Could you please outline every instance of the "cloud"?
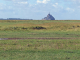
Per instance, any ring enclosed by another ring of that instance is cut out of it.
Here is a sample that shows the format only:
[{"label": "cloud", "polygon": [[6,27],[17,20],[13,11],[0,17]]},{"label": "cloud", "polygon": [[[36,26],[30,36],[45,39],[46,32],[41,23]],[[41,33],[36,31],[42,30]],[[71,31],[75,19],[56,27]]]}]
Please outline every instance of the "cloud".
[{"label": "cloud", "polygon": [[49,3],[47,2],[51,0],[42,0],[44,1],[37,0],[37,3],[45,3],[43,4]]},{"label": "cloud", "polygon": [[56,3],[51,6],[54,6],[56,9],[58,7],[58,3]]},{"label": "cloud", "polygon": [[6,1],[29,1],[27,0],[3,0]]},{"label": "cloud", "polygon": [[29,2],[16,2],[19,4],[27,4]]},{"label": "cloud", "polygon": [[67,7],[69,8],[66,8],[67,11],[74,12],[75,10],[74,9]]},{"label": "cloud", "polygon": [[80,0],[72,0],[70,1],[76,2],[80,2]]}]

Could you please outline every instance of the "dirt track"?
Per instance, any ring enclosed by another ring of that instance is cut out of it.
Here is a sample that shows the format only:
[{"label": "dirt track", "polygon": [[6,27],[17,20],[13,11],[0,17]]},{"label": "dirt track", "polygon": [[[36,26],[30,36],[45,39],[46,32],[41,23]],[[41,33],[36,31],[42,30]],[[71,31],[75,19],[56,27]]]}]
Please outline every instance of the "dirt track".
[{"label": "dirt track", "polygon": [[62,38],[64,37],[58,38],[45,38],[41,37],[43,38],[0,38],[0,40],[17,40],[28,39],[77,39],[75,38]]}]

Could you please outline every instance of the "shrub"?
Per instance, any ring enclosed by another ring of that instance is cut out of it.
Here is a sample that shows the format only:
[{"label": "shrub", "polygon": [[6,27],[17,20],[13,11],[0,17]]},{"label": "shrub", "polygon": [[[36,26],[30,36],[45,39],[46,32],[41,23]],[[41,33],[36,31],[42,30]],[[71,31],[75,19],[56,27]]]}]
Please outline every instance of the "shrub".
[{"label": "shrub", "polygon": [[35,29],[39,29],[37,30],[43,29],[47,29],[45,27],[37,26],[32,28]]}]

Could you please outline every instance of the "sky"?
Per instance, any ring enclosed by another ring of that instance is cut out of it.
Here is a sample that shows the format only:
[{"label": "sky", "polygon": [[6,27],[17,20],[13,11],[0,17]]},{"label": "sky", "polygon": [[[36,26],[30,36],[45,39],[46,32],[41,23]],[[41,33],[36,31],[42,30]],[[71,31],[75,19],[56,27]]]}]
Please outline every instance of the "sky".
[{"label": "sky", "polygon": [[29,19],[40,20],[45,17],[50,13],[56,20],[80,20],[80,0],[0,0],[0,18],[16,18]]}]

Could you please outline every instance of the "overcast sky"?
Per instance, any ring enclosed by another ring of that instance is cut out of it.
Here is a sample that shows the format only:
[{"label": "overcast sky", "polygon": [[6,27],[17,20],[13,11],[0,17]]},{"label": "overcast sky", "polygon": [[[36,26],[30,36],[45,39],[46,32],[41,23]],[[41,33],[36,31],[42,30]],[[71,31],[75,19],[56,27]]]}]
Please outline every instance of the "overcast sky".
[{"label": "overcast sky", "polygon": [[80,20],[80,0],[0,0],[0,18],[20,18],[33,19],[37,19],[35,20],[39,19],[39,20],[45,17],[46,17],[49,12],[52,14],[50,15],[53,15],[56,20],[62,20],[60,19],[66,20],[68,19],[71,20],[75,19],[73,20],[77,19],[75,20]]}]

